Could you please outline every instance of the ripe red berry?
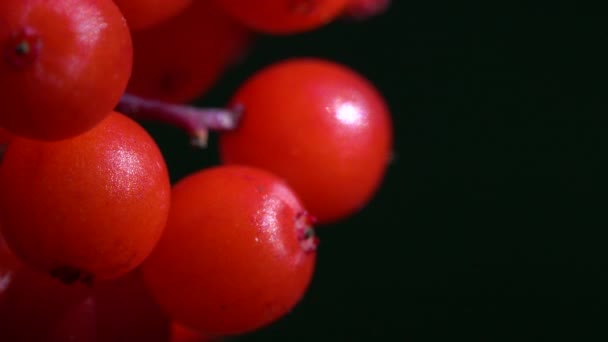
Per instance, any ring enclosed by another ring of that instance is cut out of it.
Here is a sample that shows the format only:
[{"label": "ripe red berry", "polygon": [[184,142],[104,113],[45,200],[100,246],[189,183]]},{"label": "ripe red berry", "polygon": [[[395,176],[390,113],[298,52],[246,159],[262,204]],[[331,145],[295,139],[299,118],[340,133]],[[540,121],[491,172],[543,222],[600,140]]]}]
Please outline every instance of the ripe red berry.
[{"label": "ripe red berry", "polygon": [[139,265],[156,244],[164,228],[169,209],[170,186],[166,165],[156,144],[143,128],[130,119],[114,112],[93,129],[74,138],[51,142],[15,138],[8,147],[0,171],[0,228],[11,250],[29,265],[52,274],[67,283],[79,280],[89,282],[94,278],[110,278],[122,275]]},{"label": "ripe red berry", "polygon": [[153,342],[169,342],[170,336],[170,324],[166,316],[151,298],[144,284],[139,269],[117,279],[97,283],[95,287],[96,338],[95,342],[134,342],[138,341]]},{"label": "ripe red berry", "polygon": [[0,125],[13,133],[35,139],[56,140],[73,136],[88,130],[105,118],[118,102],[125,89],[131,71],[132,51],[130,35],[124,19],[116,5],[110,0],[1,0],[0,5],[0,100],[2,107],[0,114]]},{"label": "ripe red berry", "polygon": [[220,141],[221,157],[224,163],[251,165],[266,169],[286,179],[302,200],[306,208],[323,223],[341,219],[355,212],[368,202],[380,184],[388,164],[392,146],[392,128],[388,110],[382,97],[366,79],[346,67],[331,62],[315,59],[294,59],[273,65],[260,71],[243,84],[233,97],[232,103],[242,105],[244,109],[243,117],[237,129],[222,135]]},{"label": "ripe red berry", "polygon": [[22,270],[7,291],[6,298],[0,302],[0,342],[30,342],[34,341],[55,342],[71,341],[76,342],[90,342],[95,340],[94,304],[91,297],[80,297],[71,286],[61,284],[46,275],[30,270],[24,271]]},{"label": "ripe red berry", "polygon": [[60,283],[45,274],[34,271],[21,263],[7,248],[0,235],[0,342],[25,342],[38,341],[53,342],[66,341],[68,337],[70,341],[79,342],[93,341],[94,335],[94,319],[92,303],[89,299],[91,290],[83,286],[68,286]]},{"label": "ripe red berry", "polygon": [[188,102],[200,96],[215,83],[225,70],[248,46],[252,37],[249,31],[218,10],[210,0],[197,0],[178,16],[153,28],[133,33],[134,57],[133,73],[128,85],[128,92],[144,97],[173,102]]},{"label": "ripe red berry", "polygon": [[315,29],[328,23],[341,14],[347,3],[347,0],[259,0],[255,1],[247,0],[215,0],[226,12],[243,24],[259,32],[271,34],[291,34],[298,33]]},{"label": "ripe red berry", "polygon": [[315,259],[315,241],[308,216],[294,194],[283,181],[266,171],[240,166],[221,166],[203,170],[182,180],[173,187],[172,204],[166,230],[157,247],[142,266],[145,281],[153,296],[172,319],[209,336],[231,335],[249,332],[273,322],[291,310],[304,294],[312,276]]},{"label": "ripe red berry", "polygon": [[128,25],[131,30],[139,30],[148,28],[154,26],[175,16],[188,7],[193,0],[113,0],[120,9],[127,21]]}]

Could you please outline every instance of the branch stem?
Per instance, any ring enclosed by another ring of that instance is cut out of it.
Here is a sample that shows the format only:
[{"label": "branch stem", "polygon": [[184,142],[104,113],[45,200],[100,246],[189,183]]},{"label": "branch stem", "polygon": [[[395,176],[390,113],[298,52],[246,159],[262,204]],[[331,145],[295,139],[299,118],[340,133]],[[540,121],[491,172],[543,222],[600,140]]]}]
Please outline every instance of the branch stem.
[{"label": "branch stem", "polygon": [[237,126],[242,114],[242,108],[238,107],[230,109],[220,108],[199,108],[187,105],[175,104],[149,99],[126,93],[122,97],[115,110],[136,120],[147,120],[165,123],[175,126],[183,130],[191,136],[193,144],[200,147],[206,147],[209,131],[227,131],[235,129]]}]

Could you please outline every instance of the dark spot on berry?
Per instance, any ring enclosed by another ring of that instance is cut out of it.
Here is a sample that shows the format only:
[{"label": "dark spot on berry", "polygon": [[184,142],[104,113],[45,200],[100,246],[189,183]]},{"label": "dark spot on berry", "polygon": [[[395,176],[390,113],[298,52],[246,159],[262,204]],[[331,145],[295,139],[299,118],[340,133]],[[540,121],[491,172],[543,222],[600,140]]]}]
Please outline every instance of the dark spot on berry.
[{"label": "dark spot on berry", "polygon": [[37,31],[30,27],[25,27],[21,31],[15,32],[3,47],[4,59],[6,63],[16,69],[22,69],[34,63],[40,55],[42,48],[42,41]]},{"label": "dark spot on berry", "polygon": [[71,266],[60,266],[50,271],[50,275],[65,284],[71,284],[75,283],[79,281],[91,287],[94,279],[94,275],[90,273]]},{"label": "dark spot on berry", "polygon": [[315,234],[314,233],[313,229],[306,229],[304,233],[304,237],[302,238],[306,239],[309,239],[313,237],[314,237]]},{"label": "dark spot on berry", "polygon": [[89,273],[86,273],[82,276],[81,281],[82,283],[90,287],[92,287],[93,283],[94,277],[93,275]]},{"label": "dark spot on berry", "polygon": [[28,54],[31,51],[30,46],[27,40],[22,40],[24,41],[19,42],[15,49],[15,54],[17,55],[24,56]]},{"label": "dark spot on berry", "polygon": [[226,308],[226,305],[222,305],[224,304],[220,305],[220,309],[223,310],[227,309]]}]

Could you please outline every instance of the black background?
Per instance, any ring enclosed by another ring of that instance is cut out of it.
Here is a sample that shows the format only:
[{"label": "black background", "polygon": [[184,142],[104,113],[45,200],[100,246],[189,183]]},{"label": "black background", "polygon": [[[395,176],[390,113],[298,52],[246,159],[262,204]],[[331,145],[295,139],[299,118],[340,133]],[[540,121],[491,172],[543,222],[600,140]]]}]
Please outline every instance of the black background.
[{"label": "black background", "polygon": [[[342,62],[369,78],[385,96],[394,117],[395,159],[377,196],[364,210],[343,223],[317,230],[321,238],[317,269],[311,288],[300,305],[286,318],[241,340],[309,341],[319,339],[353,341],[394,339],[412,341],[440,341],[464,338],[469,341],[529,341],[560,340],[566,336],[582,341],[605,322],[608,286],[606,230],[607,121],[604,101],[606,86],[601,70],[607,60],[602,53],[607,42],[602,12],[557,5],[536,8],[516,3],[485,5],[398,0],[386,15],[361,23],[341,21],[314,32],[288,37],[261,37],[243,63],[235,67],[198,104],[209,106],[223,106],[240,83],[261,67],[290,56],[316,56]],[[159,139],[174,181],[195,170],[218,163],[215,139],[204,152],[190,147],[186,136],[177,130],[150,124],[145,126]]]}]

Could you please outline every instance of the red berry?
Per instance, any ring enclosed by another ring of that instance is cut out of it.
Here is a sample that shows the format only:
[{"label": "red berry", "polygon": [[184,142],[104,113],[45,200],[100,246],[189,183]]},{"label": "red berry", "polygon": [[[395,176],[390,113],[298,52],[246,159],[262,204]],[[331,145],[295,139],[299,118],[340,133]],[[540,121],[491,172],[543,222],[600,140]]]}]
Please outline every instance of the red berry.
[{"label": "red berry", "polygon": [[0,235],[0,342],[25,342],[38,341],[53,342],[66,341],[69,335],[69,341],[80,342],[93,341],[95,331],[94,326],[93,303],[90,298],[91,290],[81,286],[68,286],[60,283],[46,274],[36,272],[21,263],[6,247]]},{"label": "red berry", "polygon": [[139,30],[151,27],[156,25],[175,16],[188,7],[193,0],[113,0],[120,9],[126,19],[130,29],[133,30]]},{"label": "red berry", "polygon": [[108,281],[100,282],[95,286],[96,322],[96,342],[134,342],[138,341],[153,342],[168,342],[170,337],[170,325],[168,319],[150,296],[143,282],[140,271],[136,270],[122,277]]},{"label": "red berry", "polygon": [[172,319],[209,336],[233,335],[249,332],[273,322],[291,310],[303,295],[311,279],[315,262],[314,241],[308,217],[296,196],[279,178],[265,171],[241,166],[225,166],[206,169],[183,179],[173,187],[172,205],[166,230],[158,246],[142,266],[145,281],[153,296]]},{"label": "red berry", "polygon": [[188,102],[200,96],[216,82],[218,78],[231,63],[241,55],[252,39],[250,32],[218,10],[214,4],[207,0],[196,0],[190,7],[175,18],[150,29],[133,33],[134,55],[133,73],[128,85],[128,92],[144,97],[173,102]]},{"label": "red berry", "polygon": [[253,29],[263,33],[274,34],[291,34],[298,33],[315,29],[328,23],[341,14],[347,3],[347,0],[259,0],[255,1],[247,0],[215,0],[226,12],[243,24]]},{"label": "red berry", "polygon": [[244,109],[243,117],[238,128],[221,136],[220,143],[221,156],[224,163],[251,165],[266,169],[286,179],[302,200],[305,206],[322,224],[341,219],[355,212],[368,202],[382,181],[391,154],[392,132],[390,116],[385,102],[373,86],[364,78],[348,68],[334,63],[316,59],[294,59],[267,67],[250,78],[235,94],[231,103],[242,105]]},{"label": "red berry", "polygon": [[103,120],[117,103],[125,88],[131,71],[132,51],[130,35],[124,19],[115,4],[110,0],[1,0],[0,6],[0,100],[2,107],[0,114],[0,125],[16,134],[36,139],[55,140],[70,137],[84,132]]},{"label": "red berry", "polygon": [[170,185],[167,170],[162,156],[156,144],[143,128],[127,117],[114,112],[92,130],[73,138],[52,142],[15,138],[8,147],[0,171],[0,228],[9,246],[18,257],[33,267],[50,273],[68,283],[79,280],[88,282],[95,278],[108,278],[120,276],[135,268],[151,251],[159,239],[165,224],[169,209]]}]

